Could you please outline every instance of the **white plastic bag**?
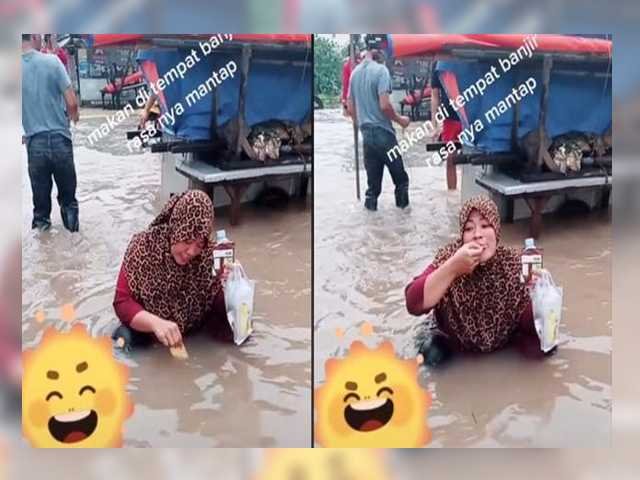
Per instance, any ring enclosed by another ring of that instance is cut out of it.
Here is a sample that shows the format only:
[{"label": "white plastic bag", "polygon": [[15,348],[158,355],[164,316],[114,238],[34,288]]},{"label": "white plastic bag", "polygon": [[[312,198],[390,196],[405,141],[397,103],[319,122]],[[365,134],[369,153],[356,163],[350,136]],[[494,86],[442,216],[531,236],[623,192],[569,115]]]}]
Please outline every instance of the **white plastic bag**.
[{"label": "white plastic bag", "polygon": [[538,278],[530,294],[532,302],[535,328],[539,338],[542,350],[546,353],[553,349],[558,344],[558,332],[561,319],[562,309],[563,289],[555,284],[549,271],[543,269],[538,272]]},{"label": "white plastic bag", "polygon": [[253,331],[252,322],[255,285],[255,281],[249,279],[246,274],[242,266],[238,261],[229,266],[229,274],[224,286],[224,294],[228,321],[232,329],[236,345],[240,345],[250,336]]}]

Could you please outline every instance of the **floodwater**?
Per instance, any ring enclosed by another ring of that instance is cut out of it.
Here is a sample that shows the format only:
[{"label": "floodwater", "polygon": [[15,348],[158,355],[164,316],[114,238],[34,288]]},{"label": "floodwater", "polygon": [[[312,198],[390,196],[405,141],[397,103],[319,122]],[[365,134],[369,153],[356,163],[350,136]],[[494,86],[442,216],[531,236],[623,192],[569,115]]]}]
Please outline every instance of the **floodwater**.
[{"label": "floodwater", "polygon": [[[434,369],[421,368],[419,382],[432,393],[433,402],[427,420],[434,437],[430,446],[447,447],[605,447],[609,445],[611,409],[611,220],[609,211],[598,211],[574,219],[545,215],[542,235],[537,243],[545,249],[544,263],[564,290],[564,305],[558,353],[543,360],[524,359],[514,348],[482,356],[457,355],[450,364]],[[415,145],[404,159],[410,179],[410,209],[404,212],[395,207],[391,178],[386,171],[377,212],[368,212],[356,198],[352,125],[336,110],[322,110],[315,113],[314,281],[314,375],[316,387],[325,380],[324,363],[328,357],[344,356],[351,342],[357,339],[372,347],[386,339],[391,340],[399,356],[412,359],[417,353],[413,342],[424,320],[407,314],[404,301],[404,286],[430,263],[437,248],[453,238],[458,230],[457,217],[460,206],[460,191],[447,192],[444,167],[427,167],[424,143]],[[528,233],[527,221],[503,226],[503,243],[520,247]],[[364,336],[360,329],[366,321],[373,326],[373,334]],[[366,188],[366,176],[362,167],[360,171],[362,199]]]},{"label": "floodwater", "polygon": [[[249,276],[256,280],[254,334],[241,347],[212,341],[204,334],[188,338],[186,344],[190,357],[186,362],[176,360],[160,345],[127,353],[116,350],[115,355],[130,367],[129,392],[135,405],[134,415],[125,423],[124,446],[216,446],[235,447],[308,446],[311,436],[310,388],[311,331],[311,213],[310,200],[292,201],[283,211],[244,205],[241,225],[231,227],[224,214],[216,219],[215,228],[226,228],[229,237],[236,242],[237,255]],[[129,119],[107,138],[89,149],[85,137],[104,120],[104,112],[92,108],[81,111],[81,122],[74,136],[74,150],[78,181],[77,195],[80,205],[80,234],[71,234],[63,228],[55,200],[52,215],[52,229],[44,234],[31,231],[31,193],[26,166],[26,151],[23,155],[22,334],[24,348],[35,348],[46,325],[53,325],[60,329],[70,328],[60,318],[59,307],[67,303],[74,303],[77,321],[86,324],[93,336],[110,335],[118,324],[111,305],[120,264],[131,235],[145,228],[160,210],[160,160],[154,153],[129,154],[125,144],[125,130],[134,128],[135,118]],[[37,310],[44,310],[47,320],[41,325],[33,321]]]},{"label": "floodwater", "polygon": [[[461,457],[460,450],[441,449],[425,455],[423,451],[412,449],[394,449],[370,451],[353,449],[262,450],[256,449],[165,449],[161,450],[99,449],[84,451],[79,455],[61,455],[53,449],[37,450],[21,448],[12,453],[8,470],[26,480],[38,480],[42,478],[66,478],[71,468],[78,478],[101,480],[117,472],[120,477],[144,480],[171,480],[178,478],[187,480],[209,478],[231,480],[257,480],[279,478],[313,478],[323,480],[335,480],[339,478],[349,478],[355,480],[372,479],[361,468],[351,477],[338,477],[334,471],[337,460],[351,466],[365,455],[371,456],[372,463],[377,455],[385,474],[375,478],[390,480],[418,480],[426,478],[470,478],[470,471],[480,473],[477,478],[499,477],[512,477],[524,480],[533,480],[541,478],[570,478],[578,480],[606,479],[629,480],[638,478],[633,457],[635,443],[630,443],[621,455],[621,449],[557,449],[505,450],[468,449]],[[277,456],[288,457],[291,475],[276,477],[268,469],[268,462]],[[300,472],[308,474],[301,477]]]}]

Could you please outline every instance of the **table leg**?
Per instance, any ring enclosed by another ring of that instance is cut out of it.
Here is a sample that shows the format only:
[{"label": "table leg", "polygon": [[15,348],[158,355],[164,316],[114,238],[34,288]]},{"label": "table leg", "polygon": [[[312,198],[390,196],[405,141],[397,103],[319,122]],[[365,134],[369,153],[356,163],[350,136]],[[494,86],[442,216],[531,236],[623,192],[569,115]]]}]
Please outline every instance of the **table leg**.
[{"label": "table leg", "polygon": [[308,186],[309,176],[303,174],[299,180],[297,194],[298,198],[305,198],[307,194]]},{"label": "table leg", "polygon": [[538,238],[540,234],[542,227],[542,213],[546,204],[550,197],[548,196],[539,196],[531,198],[524,198],[532,214],[530,222],[530,236],[534,238]]},{"label": "table leg", "polygon": [[610,195],[611,191],[611,187],[609,186],[605,186],[603,190],[601,199],[600,203],[600,207],[603,209],[608,209],[609,205]]},{"label": "table leg", "polygon": [[188,183],[188,190],[199,190],[204,192],[208,194],[213,201],[213,187],[197,179],[189,178]]},{"label": "table leg", "polygon": [[238,225],[240,218],[240,204],[242,197],[250,184],[242,183],[226,184],[225,182],[224,188],[229,196],[231,201],[230,214],[230,225]]},{"label": "table leg", "polygon": [[514,222],[514,199],[510,197],[506,197],[506,216],[505,223],[509,223],[510,224]]}]

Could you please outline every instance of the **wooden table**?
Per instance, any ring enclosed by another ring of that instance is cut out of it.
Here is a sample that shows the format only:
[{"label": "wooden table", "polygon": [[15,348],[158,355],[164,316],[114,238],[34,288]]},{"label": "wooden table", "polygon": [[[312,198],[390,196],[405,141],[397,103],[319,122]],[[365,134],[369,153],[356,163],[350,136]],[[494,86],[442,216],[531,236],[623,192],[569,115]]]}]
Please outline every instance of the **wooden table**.
[{"label": "wooden table", "polygon": [[233,170],[222,170],[212,165],[202,161],[185,158],[176,161],[176,170],[194,182],[196,188],[200,188],[207,191],[217,185],[221,184],[231,199],[230,216],[231,225],[237,225],[240,220],[240,204],[242,197],[251,183],[264,180],[299,176],[298,195],[305,196],[308,184],[308,180],[312,173],[312,163],[300,164],[301,163],[269,166],[264,167]]},{"label": "wooden table", "polygon": [[601,205],[606,206],[609,202],[609,197],[612,185],[612,175],[594,176],[535,182],[524,182],[499,172],[494,171],[489,173],[478,176],[475,180],[477,184],[496,194],[506,197],[508,201],[507,221],[513,221],[513,200],[517,198],[524,198],[532,214],[530,224],[530,235],[535,238],[539,236],[542,226],[542,212],[547,202],[554,194],[563,193],[584,188],[600,187],[604,189]]}]

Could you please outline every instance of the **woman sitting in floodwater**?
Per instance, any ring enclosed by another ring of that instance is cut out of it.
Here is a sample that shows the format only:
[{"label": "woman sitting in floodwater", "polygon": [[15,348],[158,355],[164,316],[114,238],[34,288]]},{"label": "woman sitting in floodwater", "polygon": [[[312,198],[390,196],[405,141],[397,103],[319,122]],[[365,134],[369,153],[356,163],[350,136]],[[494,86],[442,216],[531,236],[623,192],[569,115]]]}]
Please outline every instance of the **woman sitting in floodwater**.
[{"label": "woman sitting in floodwater", "polygon": [[438,250],[433,261],[422,274],[412,280],[405,290],[407,310],[413,315],[420,316],[434,310],[436,328],[417,343],[426,364],[435,365],[448,357],[451,351],[488,352],[500,349],[519,336],[525,341],[520,344],[531,352],[541,351],[535,330],[531,303],[527,287],[520,281],[521,265],[520,253],[512,248],[499,245],[501,228],[500,218],[496,204],[486,196],[476,196],[464,203],[459,214],[460,234],[458,239]]},{"label": "woman sitting in floodwater", "polygon": [[113,305],[116,313],[122,324],[113,335],[114,339],[123,338],[127,344],[147,342],[153,339],[151,332],[163,345],[171,347],[180,346],[184,335],[207,324],[216,336],[226,339],[233,338],[226,318],[222,280],[213,274],[213,243],[210,239],[213,228],[214,212],[212,202],[204,192],[192,190],[172,197],[146,230],[134,235],[129,243],[119,275]]}]

